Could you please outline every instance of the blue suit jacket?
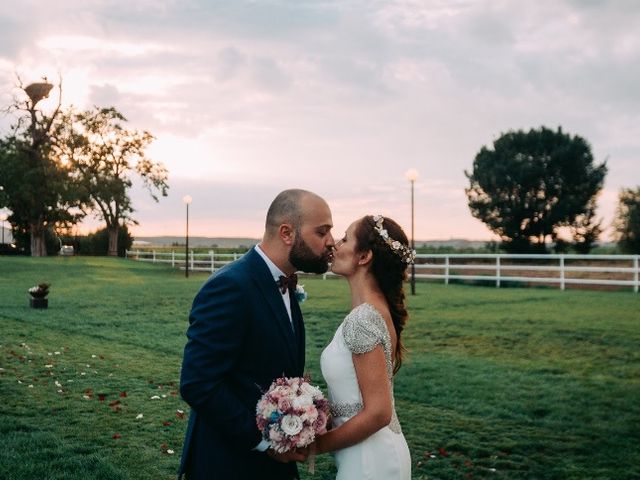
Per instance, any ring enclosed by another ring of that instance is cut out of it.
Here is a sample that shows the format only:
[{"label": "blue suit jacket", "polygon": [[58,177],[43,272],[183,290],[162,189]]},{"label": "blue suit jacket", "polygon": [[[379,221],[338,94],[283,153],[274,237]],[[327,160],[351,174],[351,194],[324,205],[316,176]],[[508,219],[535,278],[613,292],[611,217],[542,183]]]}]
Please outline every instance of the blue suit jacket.
[{"label": "blue suit jacket", "polygon": [[305,336],[301,310],[292,292],[291,303],[294,332],[280,293],[266,264],[253,248],[240,259],[224,267],[209,278],[195,297],[190,315],[181,373],[180,391],[183,398],[192,408],[185,439],[179,475],[186,473],[187,479],[285,479],[298,477],[296,464],[282,464],[253,449],[262,439],[255,421],[255,407],[263,392],[267,390],[273,380],[280,376],[301,376],[304,370],[305,356]]}]

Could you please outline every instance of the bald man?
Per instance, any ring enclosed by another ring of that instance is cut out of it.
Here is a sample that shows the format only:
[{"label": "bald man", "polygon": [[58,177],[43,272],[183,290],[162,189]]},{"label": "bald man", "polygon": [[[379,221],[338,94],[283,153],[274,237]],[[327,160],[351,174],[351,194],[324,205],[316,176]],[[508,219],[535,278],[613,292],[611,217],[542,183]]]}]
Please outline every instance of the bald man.
[{"label": "bald man", "polygon": [[296,272],[323,273],[327,271],[334,244],[331,232],[333,226],[330,208],[320,196],[306,190],[292,189],[281,192],[273,201],[267,213],[263,240],[240,259],[222,268],[210,277],[195,297],[190,315],[182,366],[180,391],[183,399],[192,407],[178,476],[190,480],[235,479],[298,479],[297,462],[306,460],[305,452],[276,453],[262,438],[255,421],[256,403],[275,378],[282,376],[294,377],[303,375],[305,359],[305,335],[303,319],[293,288],[285,288],[279,277],[289,277]]}]

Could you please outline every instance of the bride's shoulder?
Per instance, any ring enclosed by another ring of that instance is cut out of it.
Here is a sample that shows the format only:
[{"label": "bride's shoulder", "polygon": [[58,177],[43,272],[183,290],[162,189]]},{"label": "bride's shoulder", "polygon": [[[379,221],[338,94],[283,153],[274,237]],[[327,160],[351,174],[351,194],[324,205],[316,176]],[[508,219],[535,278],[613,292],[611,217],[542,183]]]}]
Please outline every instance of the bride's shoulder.
[{"label": "bride's shoulder", "polygon": [[346,344],[353,353],[364,353],[370,351],[377,345],[383,343],[384,337],[384,320],[381,314],[376,310],[374,306],[368,303],[364,303],[355,307],[346,317],[342,325],[342,333]]},{"label": "bride's shoulder", "polygon": [[380,324],[384,325],[384,318],[382,314],[373,304],[365,302],[353,308],[345,319],[345,323],[367,323]]}]

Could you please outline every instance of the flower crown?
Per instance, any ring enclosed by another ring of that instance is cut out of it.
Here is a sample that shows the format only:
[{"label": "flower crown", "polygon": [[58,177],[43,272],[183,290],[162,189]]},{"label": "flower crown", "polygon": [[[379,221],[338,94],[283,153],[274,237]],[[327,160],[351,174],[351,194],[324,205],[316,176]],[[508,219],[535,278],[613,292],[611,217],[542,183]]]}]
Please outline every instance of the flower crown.
[{"label": "flower crown", "polygon": [[391,249],[394,253],[401,257],[402,261],[408,264],[414,263],[416,252],[412,249],[398,241],[391,238],[386,229],[383,228],[384,217],[380,215],[374,215],[373,219],[375,223],[375,229],[385,242]]}]

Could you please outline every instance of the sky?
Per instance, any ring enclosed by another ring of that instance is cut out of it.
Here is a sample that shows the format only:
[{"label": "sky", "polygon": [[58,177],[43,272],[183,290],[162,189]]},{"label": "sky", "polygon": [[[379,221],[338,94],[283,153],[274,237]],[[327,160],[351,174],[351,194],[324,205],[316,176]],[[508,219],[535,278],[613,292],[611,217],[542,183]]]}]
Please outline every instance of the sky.
[{"label": "sky", "polygon": [[[135,236],[184,235],[186,211],[182,198],[190,194],[189,234],[195,236],[260,238],[269,202],[285,188],[306,188],[324,197],[332,209],[336,235],[341,235],[352,221],[366,214],[381,214],[396,219],[409,234],[411,227],[411,184],[404,174],[412,167],[420,173],[414,185],[416,240],[463,238],[483,241],[496,238],[469,210],[464,192],[475,155],[505,132],[545,126],[587,139],[598,164],[606,161],[609,169],[598,203],[598,215],[605,229],[602,238],[609,241],[619,190],[640,186],[640,3],[635,0],[591,0],[484,1],[458,0],[179,0],[59,0],[55,1],[5,0],[0,4],[0,105],[8,105],[15,96],[18,76],[25,85],[45,77],[56,83],[62,77],[62,105],[80,108],[114,106],[127,117],[129,127],[150,132],[156,137],[147,152],[152,160],[163,163],[169,170],[169,195],[156,203],[137,182],[131,192],[138,226],[131,228]],[[0,115],[0,132],[5,132],[13,118]],[[97,229],[99,222],[87,220],[79,231]],[[38,104],[44,109],[52,107],[53,97]]]}]

